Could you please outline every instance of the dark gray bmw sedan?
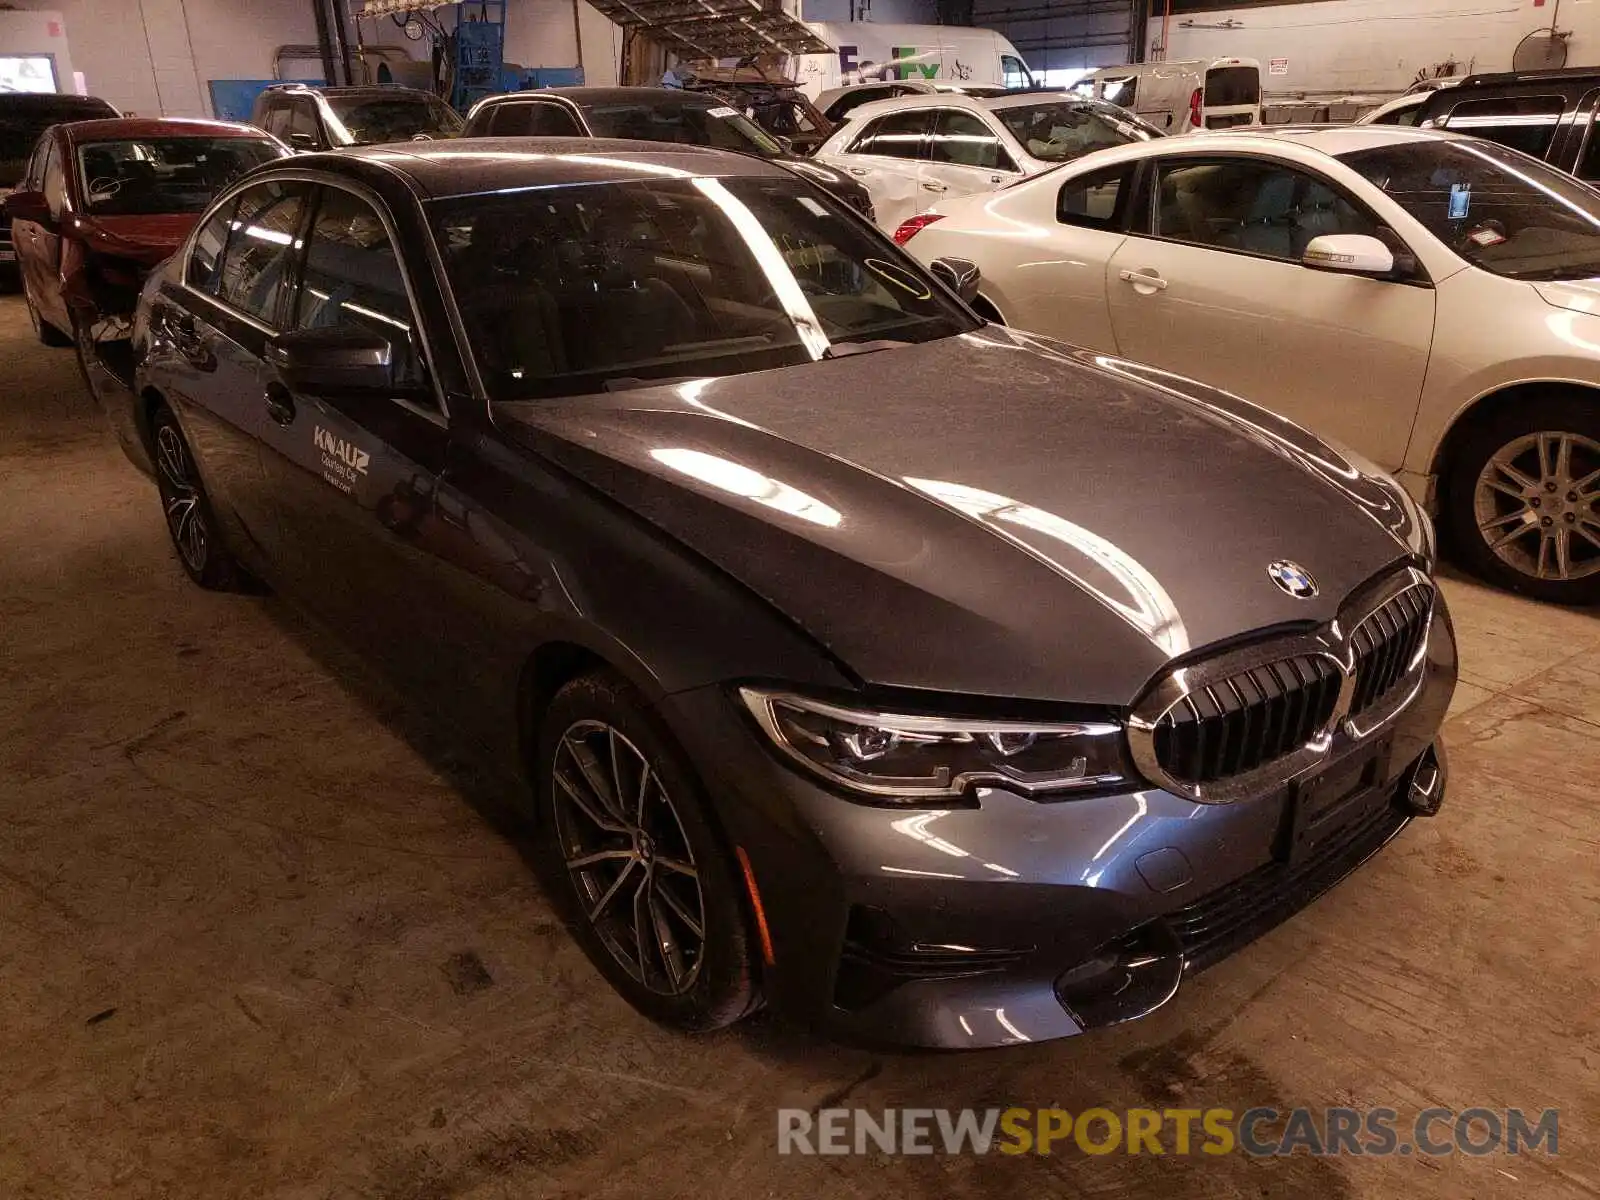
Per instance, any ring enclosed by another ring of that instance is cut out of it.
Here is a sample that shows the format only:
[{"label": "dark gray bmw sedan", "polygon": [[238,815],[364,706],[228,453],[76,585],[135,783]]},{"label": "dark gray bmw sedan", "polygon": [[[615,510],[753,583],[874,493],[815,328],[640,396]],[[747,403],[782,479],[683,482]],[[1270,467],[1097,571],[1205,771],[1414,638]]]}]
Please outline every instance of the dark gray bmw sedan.
[{"label": "dark gray bmw sedan", "polygon": [[725,1026],[765,1003],[835,1033],[943,1048],[1049,1039],[1138,1016],[1171,999],[1182,980],[1303,907],[1441,801],[1445,769],[1436,738],[1455,683],[1456,654],[1427,519],[1388,477],[1255,406],[1145,367],[982,323],[962,303],[963,263],[924,270],[848,207],[788,170],[729,153],[622,142],[517,139],[308,155],[254,171],[229,189],[145,290],[136,329],[137,397],[116,419],[129,455],[153,474],[182,567],[208,588],[261,579],[338,631],[483,752],[528,798],[549,891],[601,973],[644,1014],[683,1029]]}]

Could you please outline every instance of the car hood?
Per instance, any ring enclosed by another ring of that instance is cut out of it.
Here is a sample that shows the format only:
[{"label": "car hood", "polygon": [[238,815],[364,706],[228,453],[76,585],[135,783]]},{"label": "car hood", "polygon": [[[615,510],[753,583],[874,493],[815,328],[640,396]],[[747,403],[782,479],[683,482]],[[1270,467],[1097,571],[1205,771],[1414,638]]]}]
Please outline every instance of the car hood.
[{"label": "car hood", "polygon": [[[1390,479],[1363,471],[1301,429],[1240,400],[1142,366],[1069,348],[1044,338],[991,327],[978,333],[780,370],[563,400],[496,405],[496,421],[508,436],[548,456],[766,598],[869,684],[968,694],[1126,705],[1171,659],[1266,628],[1328,621],[1349,592],[1407,554],[1416,511]],[[1311,599],[1294,599],[1274,584],[1267,567],[1280,558],[1300,563],[1321,587]]]},{"label": "car hood", "polygon": [[150,266],[160,262],[175,252],[194,226],[201,213],[169,214],[106,216],[85,215],[78,218],[78,228],[85,243],[92,249],[133,259]]}]

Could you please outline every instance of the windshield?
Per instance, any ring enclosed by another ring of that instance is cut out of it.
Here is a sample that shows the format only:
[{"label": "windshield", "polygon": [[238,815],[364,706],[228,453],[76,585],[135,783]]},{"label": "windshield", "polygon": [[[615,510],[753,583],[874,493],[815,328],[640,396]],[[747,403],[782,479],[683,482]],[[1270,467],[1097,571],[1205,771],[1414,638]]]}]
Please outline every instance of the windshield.
[{"label": "windshield", "polygon": [[282,149],[269,139],[244,137],[210,138],[187,137],[84,143],[77,148],[79,176],[88,213],[96,215],[141,215],[201,212],[222,187],[247,169],[282,156]]},{"label": "windshield", "polygon": [[585,118],[594,136],[689,144],[754,154],[768,158],[780,156],[785,152],[775,139],[730,106],[716,105],[623,103],[598,105],[585,110]]},{"label": "windshield", "polygon": [[647,381],[742,374],[902,343],[922,342],[972,330],[979,324],[894,245],[827,195],[797,179],[695,179],[674,172],[672,177],[635,182],[549,188],[522,193],[459,197],[430,204],[449,278],[491,397],[499,401],[586,394]]},{"label": "windshield", "polygon": [[378,144],[390,142],[453,137],[459,133],[463,123],[458,114],[436,97],[417,93],[402,93],[393,95],[325,96],[330,108],[353,144]]},{"label": "windshield", "polygon": [[1471,264],[1501,276],[1529,280],[1587,278],[1600,275],[1600,194],[1573,178],[1506,147],[1478,139],[1428,139],[1339,155],[1339,159],[1380,188],[1457,254]]},{"label": "windshield", "polygon": [[1067,98],[1033,104],[1004,106],[993,111],[1033,158],[1047,162],[1060,163],[1070,161],[1095,150],[1161,136],[1160,131],[1138,118],[1112,106]]},{"label": "windshield", "polygon": [[103,101],[89,98],[37,98],[32,96],[19,99],[0,97],[0,187],[13,187],[21,180],[28,159],[38,139],[47,128],[58,123],[116,116],[116,111]]}]

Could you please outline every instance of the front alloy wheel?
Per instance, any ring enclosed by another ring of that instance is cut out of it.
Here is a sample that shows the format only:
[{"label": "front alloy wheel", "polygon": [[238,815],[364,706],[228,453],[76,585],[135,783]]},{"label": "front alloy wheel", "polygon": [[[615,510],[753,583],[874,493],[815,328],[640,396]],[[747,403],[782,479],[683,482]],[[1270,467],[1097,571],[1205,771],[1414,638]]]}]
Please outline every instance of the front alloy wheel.
[{"label": "front alloy wheel", "polygon": [[705,905],[695,858],[671,795],[639,749],[614,727],[597,720],[576,721],[562,734],[553,768],[557,828],[565,866],[582,901],[586,917],[621,968],[650,991],[665,996],[679,996],[691,989],[704,961]]},{"label": "front alloy wheel", "polygon": [[1573,432],[1543,431],[1513,439],[1491,455],[1478,476],[1473,510],[1480,532],[1495,555],[1521,574],[1543,581],[1566,582],[1584,579],[1600,570],[1600,442]]},{"label": "front alloy wheel", "polygon": [[677,741],[645,700],[623,677],[603,668],[565,683],[551,700],[540,722],[537,751],[539,860],[546,888],[592,962],[624,998],[650,1018],[680,1030],[703,1031],[731,1025],[759,1005],[758,973],[742,890],[712,807]]}]

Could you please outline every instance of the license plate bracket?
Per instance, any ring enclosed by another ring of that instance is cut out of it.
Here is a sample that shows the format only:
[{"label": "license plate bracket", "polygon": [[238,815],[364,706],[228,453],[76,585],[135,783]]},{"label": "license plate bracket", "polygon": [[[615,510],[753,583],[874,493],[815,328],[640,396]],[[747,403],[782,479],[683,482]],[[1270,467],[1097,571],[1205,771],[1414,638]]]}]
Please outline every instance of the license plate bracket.
[{"label": "license plate bracket", "polygon": [[1291,787],[1286,803],[1277,858],[1293,864],[1316,850],[1326,840],[1388,801],[1384,785],[1389,778],[1391,743],[1386,738],[1343,757]]}]

